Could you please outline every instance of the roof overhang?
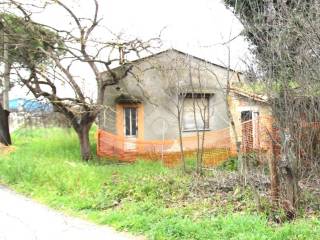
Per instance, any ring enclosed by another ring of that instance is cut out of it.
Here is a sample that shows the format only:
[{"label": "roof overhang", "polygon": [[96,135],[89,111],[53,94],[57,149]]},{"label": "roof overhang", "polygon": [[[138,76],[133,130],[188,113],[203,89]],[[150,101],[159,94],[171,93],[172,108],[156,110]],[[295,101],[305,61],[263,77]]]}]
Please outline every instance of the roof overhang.
[{"label": "roof overhang", "polygon": [[239,88],[231,87],[230,90],[230,92],[240,95],[240,96],[248,98],[252,100],[269,104],[270,103],[269,99],[270,100],[268,96],[252,93]]},{"label": "roof overhang", "polygon": [[115,102],[119,104],[133,104],[142,103],[142,99],[141,99],[137,97],[126,94],[122,94],[117,97],[116,96]]}]

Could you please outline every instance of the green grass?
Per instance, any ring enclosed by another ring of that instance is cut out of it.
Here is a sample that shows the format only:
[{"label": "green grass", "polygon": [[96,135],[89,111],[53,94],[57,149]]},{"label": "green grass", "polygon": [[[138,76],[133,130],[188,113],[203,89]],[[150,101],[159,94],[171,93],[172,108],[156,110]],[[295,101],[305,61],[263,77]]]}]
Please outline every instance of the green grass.
[{"label": "green grass", "polygon": [[221,209],[213,204],[210,198],[191,197],[190,186],[193,177],[189,175],[184,175],[177,169],[170,169],[162,167],[159,163],[138,162],[134,164],[109,164],[95,160],[89,163],[83,162],[80,158],[77,141],[74,132],[63,129],[36,129],[32,130],[20,130],[14,134],[13,139],[17,150],[9,155],[0,156],[0,181],[5,184],[50,206],[81,217],[89,219],[97,223],[111,225],[119,229],[146,235],[150,239],[254,239],[288,239],[320,239],[320,222],[316,219],[299,219],[294,222],[281,225],[270,224],[265,216],[248,211],[235,213],[230,202],[225,209]]}]

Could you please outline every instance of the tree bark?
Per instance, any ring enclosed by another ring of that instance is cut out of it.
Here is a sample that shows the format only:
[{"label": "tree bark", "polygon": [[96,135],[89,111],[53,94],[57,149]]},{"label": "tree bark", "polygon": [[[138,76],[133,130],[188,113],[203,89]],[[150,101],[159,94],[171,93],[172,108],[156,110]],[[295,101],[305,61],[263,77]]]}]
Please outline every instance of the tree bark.
[{"label": "tree bark", "polygon": [[284,173],[285,177],[286,193],[286,197],[289,202],[290,202],[291,206],[295,208],[297,206],[298,198],[298,184],[297,179],[294,172],[292,168],[288,167],[285,167]]},{"label": "tree bark", "polygon": [[298,184],[297,163],[297,159],[293,145],[290,141],[291,140],[290,135],[286,129],[283,134],[282,145],[282,172],[284,176],[285,180],[286,188],[286,197],[287,199],[294,208],[297,207],[299,197]]},{"label": "tree bark", "polygon": [[271,186],[271,196],[272,200],[274,203],[278,203],[280,195],[280,184],[278,171],[277,160],[277,154],[275,150],[275,146],[273,146],[273,156],[270,156],[269,161],[270,178]]},{"label": "tree bark", "polygon": [[7,146],[12,144],[9,130],[9,114],[10,112],[4,109],[3,108],[1,104],[0,105],[0,143],[1,143]]},{"label": "tree bark", "polygon": [[80,125],[76,130],[77,134],[79,139],[81,156],[83,160],[88,161],[92,158],[90,142],[89,133],[92,123],[91,121],[91,123],[83,124]]},{"label": "tree bark", "polygon": [[4,66],[3,83],[3,89],[4,87],[2,94],[2,105],[3,109],[9,111],[9,99],[10,81],[10,77],[11,65],[9,61],[8,41],[8,40],[7,36],[8,35],[4,34],[4,38],[3,55]]},{"label": "tree bark", "polygon": [[90,113],[86,112],[81,117],[80,116],[78,121],[75,121],[73,118],[72,125],[75,130],[77,134],[79,139],[81,156],[83,160],[88,161],[92,158],[91,147],[90,141],[89,134],[91,127],[95,120],[98,113],[99,112],[92,112]]},{"label": "tree bark", "polygon": [[296,166],[296,157],[293,153],[293,149],[289,149],[288,155],[286,156],[287,162],[284,168],[284,175],[286,183],[286,194],[287,199],[291,204],[292,207],[296,208],[298,205],[299,196],[298,185],[298,176]]},{"label": "tree bark", "polygon": [[3,82],[2,83],[4,90],[3,88],[2,97],[2,104],[0,104],[0,143],[1,143],[7,146],[12,144],[11,143],[11,139],[9,129],[9,97],[10,79],[10,75],[11,65],[9,61],[8,40],[7,36],[8,35],[4,34],[3,56],[4,66]]}]

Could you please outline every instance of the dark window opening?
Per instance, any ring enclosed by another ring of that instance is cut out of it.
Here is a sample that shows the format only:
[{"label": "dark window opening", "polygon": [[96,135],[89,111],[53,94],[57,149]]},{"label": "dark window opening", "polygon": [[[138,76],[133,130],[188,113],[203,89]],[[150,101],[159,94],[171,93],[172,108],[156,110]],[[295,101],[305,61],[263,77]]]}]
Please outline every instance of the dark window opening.
[{"label": "dark window opening", "polygon": [[241,122],[245,122],[251,120],[252,120],[252,111],[242,111],[241,114]]},{"label": "dark window opening", "polygon": [[127,107],[125,108],[124,109],[124,117],[125,131],[125,135],[128,136],[137,136],[137,109],[132,107]]}]

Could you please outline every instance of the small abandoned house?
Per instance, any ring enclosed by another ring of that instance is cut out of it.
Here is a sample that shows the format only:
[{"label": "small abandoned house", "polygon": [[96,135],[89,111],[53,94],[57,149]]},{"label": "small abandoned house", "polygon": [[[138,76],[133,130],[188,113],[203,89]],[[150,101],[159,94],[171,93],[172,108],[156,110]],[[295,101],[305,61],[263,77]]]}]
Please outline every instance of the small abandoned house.
[{"label": "small abandoned house", "polygon": [[[182,140],[184,152],[193,152],[199,145],[199,136],[203,137],[203,145],[205,149],[216,149],[204,156],[205,161],[215,163],[226,159],[230,154],[231,145],[236,145],[231,143],[230,124],[227,105],[226,91],[228,80],[230,84],[242,82],[242,74],[224,67],[174,49],[170,49],[132,62],[132,68],[129,74],[117,84],[107,87],[105,91],[104,108],[99,117],[98,152],[100,156],[113,156],[117,158],[130,161],[135,159],[141,155],[155,158],[168,156],[177,155],[180,148],[179,139]],[[242,122],[256,116],[258,108],[251,107],[243,108],[236,117]],[[113,69],[114,73],[122,71],[123,67]],[[106,72],[105,78],[111,77]]]},{"label": "small abandoned house", "polygon": [[[238,137],[238,141],[241,142],[242,150],[244,152],[250,152],[258,150],[272,150],[271,138],[267,135],[269,130],[271,134],[273,120],[272,113],[268,97],[264,95],[260,95],[249,91],[246,91],[238,87],[231,86],[230,93],[229,104],[230,110],[235,123],[235,129],[237,133]],[[230,128],[231,139],[234,139],[234,133]],[[231,148],[235,147],[234,143]]]}]

